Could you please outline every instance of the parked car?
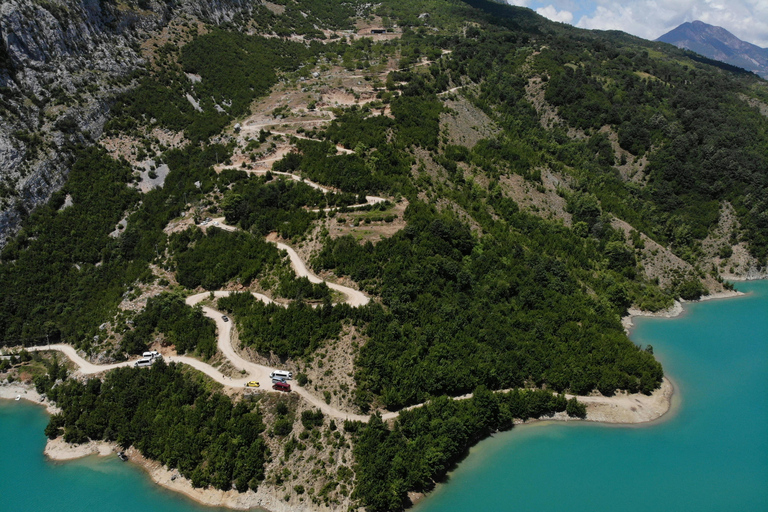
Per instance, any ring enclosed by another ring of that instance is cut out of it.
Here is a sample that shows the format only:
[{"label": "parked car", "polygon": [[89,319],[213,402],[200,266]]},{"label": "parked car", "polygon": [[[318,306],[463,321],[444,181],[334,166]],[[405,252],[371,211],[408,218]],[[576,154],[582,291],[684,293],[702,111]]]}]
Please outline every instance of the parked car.
[{"label": "parked car", "polygon": [[229,320],[227,316],[223,314],[222,319],[224,322],[228,322]]},{"label": "parked car", "polygon": [[260,387],[260,386],[259,382],[255,381],[250,381],[244,384],[245,387],[256,387],[256,388]]},{"label": "parked car", "polygon": [[272,388],[275,390],[281,391],[290,392],[291,390],[290,384],[283,382],[274,382]]}]

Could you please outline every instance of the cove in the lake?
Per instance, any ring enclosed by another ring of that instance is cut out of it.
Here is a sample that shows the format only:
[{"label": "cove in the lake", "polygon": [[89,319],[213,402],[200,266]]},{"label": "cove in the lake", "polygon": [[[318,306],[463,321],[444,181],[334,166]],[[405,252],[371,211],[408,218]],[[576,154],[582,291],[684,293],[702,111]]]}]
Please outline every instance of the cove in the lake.
[{"label": "cove in the lake", "polygon": [[225,510],[201,506],[179,494],[168,491],[154,484],[140,468],[130,463],[121,462],[116,456],[102,457],[92,456],[77,460],[59,463],[47,460],[43,453],[46,441],[43,431],[49,419],[43,407],[24,401],[0,400],[0,501],[0,511],[56,512],[98,512],[103,511],[126,512],[221,512]]},{"label": "cove in the lake", "polygon": [[672,411],[657,422],[642,426],[615,426],[585,423],[554,424],[541,422],[520,427],[481,442],[441,486],[416,506],[414,512],[535,511],[636,511],[665,510],[681,512],[768,510],[768,281],[737,283],[736,288],[748,294],[737,298],[687,304],[683,315],[674,319],[636,318],[631,340],[642,346],[650,345],[677,387]]}]

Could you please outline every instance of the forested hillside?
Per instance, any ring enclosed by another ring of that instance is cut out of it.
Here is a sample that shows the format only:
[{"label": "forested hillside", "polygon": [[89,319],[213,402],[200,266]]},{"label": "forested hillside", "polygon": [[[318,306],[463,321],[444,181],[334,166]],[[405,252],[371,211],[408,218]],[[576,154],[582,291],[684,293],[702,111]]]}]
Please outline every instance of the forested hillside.
[{"label": "forested hillside", "polygon": [[[529,10],[480,0],[353,2],[276,0],[267,4],[231,3],[236,14],[216,22],[176,11],[165,28],[148,34],[140,47],[145,65],[112,100],[105,135],[73,149],[72,171],[65,186],[31,215],[0,255],[0,346],[67,343],[99,363],[120,361],[149,349],[196,356],[229,376],[247,376],[222,355],[213,321],[231,322],[233,349],[253,363],[291,369],[305,397],[275,404],[270,389],[228,389],[226,394],[177,365],[158,364],[150,370],[122,368],[86,381],[48,379],[43,388],[62,408],[45,433],[73,442],[102,438],[135,448],[190,478],[193,485],[269,493],[299,510],[323,504],[335,509],[399,510],[408,505],[408,491],[427,491],[483,437],[523,419],[558,413],[584,418],[585,405],[564,395],[655,393],[665,375],[651,348],[634,345],[620,322],[631,307],[655,312],[730,287],[725,278],[765,275],[768,258],[768,85],[760,78],[673,48],[615,32],[590,32],[547,21]],[[284,242],[315,272],[303,275],[286,253]],[[362,291],[370,301],[352,304],[339,285]],[[306,396],[338,413],[336,420],[310,408]],[[369,422],[341,421],[349,414],[372,415]],[[183,302],[194,293],[205,308]],[[387,422],[380,417],[393,410],[403,413]]]}]

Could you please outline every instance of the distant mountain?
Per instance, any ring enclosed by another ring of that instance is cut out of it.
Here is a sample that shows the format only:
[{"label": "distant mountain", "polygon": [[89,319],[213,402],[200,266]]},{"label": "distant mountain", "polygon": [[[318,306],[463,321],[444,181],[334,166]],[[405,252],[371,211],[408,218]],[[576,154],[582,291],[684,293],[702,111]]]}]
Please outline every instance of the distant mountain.
[{"label": "distant mountain", "polygon": [[684,23],[658,38],[657,41],[669,43],[695,52],[707,57],[746,69],[768,79],[768,49],[740,40],[722,27],[710,25],[700,21]]}]

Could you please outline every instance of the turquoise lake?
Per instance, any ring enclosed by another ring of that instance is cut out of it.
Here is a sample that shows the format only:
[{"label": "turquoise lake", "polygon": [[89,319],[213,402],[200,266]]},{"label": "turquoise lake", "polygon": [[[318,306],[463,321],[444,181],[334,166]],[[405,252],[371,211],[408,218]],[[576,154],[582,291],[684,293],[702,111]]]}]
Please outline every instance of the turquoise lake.
[{"label": "turquoise lake", "polygon": [[[481,442],[450,476],[449,481],[416,506],[413,512],[538,511],[768,511],[768,281],[738,283],[737,288],[748,296],[686,305],[685,315],[674,319],[637,319],[631,338],[640,345],[651,344],[677,388],[672,413],[648,426],[612,426],[584,423],[538,423],[516,428]],[[201,506],[153,484],[141,470],[114,457],[91,457],[72,462],[54,463],[46,460],[42,453],[45,442],[43,431],[48,419],[42,408],[28,403],[0,400],[0,511],[68,512],[73,511],[165,512],[221,510]]]},{"label": "turquoise lake", "polygon": [[643,346],[650,344],[677,388],[672,411],[660,420],[647,426],[612,426],[583,423],[538,423],[513,429],[480,443],[442,486],[415,507],[415,512],[489,511],[697,511],[768,511],[768,281],[739,283],[736,288],[749,294],[743,297],[688,304],[683,315],[674,319],[638,318],[630,339]]},{"label": "turquoise lake", "polygon": [[0,400],[0,511],[7,512],[220,512],[227,510],[201,506],[178,494],[166,490],[152,483],[144,471],[134,465],[120,461],[117,457],[101,457],[93,456],[73,461],[61,462],[49,462],[43,454],[46,441],[43,431],[49,419],[43,408],[24,401]]}]

